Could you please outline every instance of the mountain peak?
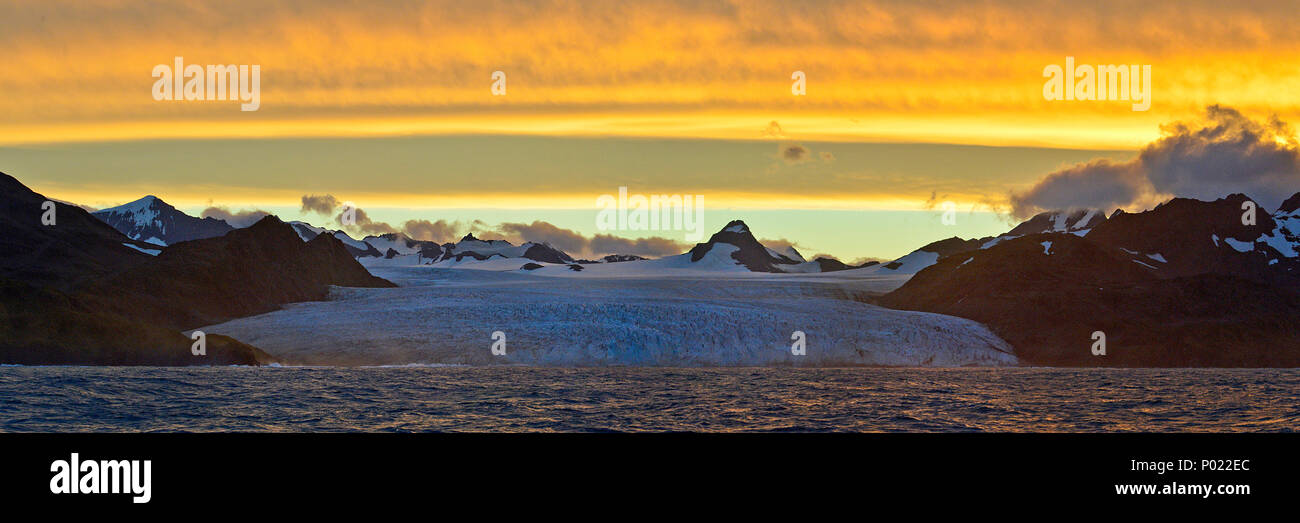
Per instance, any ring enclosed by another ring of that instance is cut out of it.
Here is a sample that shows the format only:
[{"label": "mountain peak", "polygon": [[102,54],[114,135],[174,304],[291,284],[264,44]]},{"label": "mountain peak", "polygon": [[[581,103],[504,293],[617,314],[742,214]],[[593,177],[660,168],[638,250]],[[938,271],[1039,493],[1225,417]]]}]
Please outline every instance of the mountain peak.
[{"label": "mountain peak", "polygon": [[743,265],[751,271],[758,272],[785,272],[777,265],[790,265],[804,262],[802,256],[792,249],[786,254],[767,248],[756,239],[747,225],[743,220],[731,220],[723,229],[711,236],[707,242],[698,244],[688,252],[691,262],[699,262],[707,256],[716,256],[713,250],[716,244],[726,244],[732,246],[725,254],[734,264]]},{"label": "mountain peak", "polygon": [[473,241],[483,241],[478,239],[472,234],[474,233],[468,233],[463,237],[461,238],[460,242]]},{"label": "mountain peak", "polygon": [[92,212],[91,215],[106,223],[132,239],[160,245],[170,245],[183,241],[221,236],[233,229],[229,224],[222,220],[197,218],[185,214],[154,195],[148,195],[131,202],[121,205]]},{"label": "mountain peak", "polygon": [[1293,212],[1300,208],[1300,192],[1297,192],[1281,204],[1277,210],[1278,212],[1289,213]]},{"label": "mountain peak", "polygon": [[1074,209],[1042,212],[1021,223],[1005,235],[1018,236],[1048,232],[1072,232],[1090,229],[1107,219],[1105,213],[1096,209]]},{"label": "mountain peak", "polygon": [[742,220],[737,219],[729,222],[722,230],[722,232],[743,233],[749,233],[750,231],[746,223]]}]

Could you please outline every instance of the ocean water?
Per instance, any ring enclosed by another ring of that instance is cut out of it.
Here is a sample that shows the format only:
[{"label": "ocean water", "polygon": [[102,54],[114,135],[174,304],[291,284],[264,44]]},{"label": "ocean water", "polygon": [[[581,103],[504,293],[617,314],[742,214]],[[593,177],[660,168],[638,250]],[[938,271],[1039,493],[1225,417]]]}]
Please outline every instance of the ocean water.
[{"label": "ocean water", "polygon": [[989,369],[877,368],[808,369],[788,368],[572,368],[502,367],[256,368],[7,367],[0,367],[0,430],[8,432],[137,431],[854,431],[1173,432],[1266,432],[1300,430],[1300,369],[1064,369],[1036,368]]}]

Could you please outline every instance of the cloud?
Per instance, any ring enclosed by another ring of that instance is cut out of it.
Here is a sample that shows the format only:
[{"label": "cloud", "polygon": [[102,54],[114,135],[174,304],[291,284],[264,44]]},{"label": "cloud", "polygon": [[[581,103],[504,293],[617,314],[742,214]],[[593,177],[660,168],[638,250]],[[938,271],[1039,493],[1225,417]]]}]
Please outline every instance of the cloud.
[{"label": "cloud", "polygon": [[51,199],[54,201],[67,205],[71,206],[78,207],[88,212],[92,213],[98,211],[99,209],[92,206],[87,205],[63,200],[59,199]]},{"label": "cloud", "polygon": [[1176,122],[1161,127],[1162,137],[1142,148],[1138,156],[1127,163],[1101,159],[1073,165],[1049,174],[1027,190],[1010,194],[1011,215],[1021,219],[1042,211],[1085,207],[1103,209],[1146,207],[1170,197],[1183,197],[1212,200],[1234,193],[1244,193],[1268,209],[1274,209],[1285,199],[1300,189],[1300,151],[1294,130],[1276,117],[1258,122],[1229,107],[1214,105],[1208,107],[1203,117],[1189,122]]},{"label": "cloud", "polygon": [[781,125],[777,121],[773,120],[768,125],[762,132],[762,136],[773,138],[785,138],[786,135]]},{"label": "cloud", "polygon": [[779,144],[778,149],[778,156],[788,164],[795,164],[805,162],[811,160],[811,151],[805,146],[798,144],[790,144]]},{"label": "cloud", "polygon": [[311,212],[313,212],[327,216],[332,214],[335,209],[341,205],[340,201],[330,194],[324,195],[303,195],[301,198],[301,212],[305,214]]},{"label": "cloud", "polygon": [[547,222],[538,220],[530,224],[518,223],[504,223],[499,226],[500,231],[504,234],[517,236],[525,241],[547,243],[566,252],[585,252],[588,248],[590,243],[588,239],[576,231],[561,228]]},{"label": "cloud", "polygon": [[759,242],[763,244],[766,247],[776,250],[783,249],[787,247],[791,247],[798,250],[798,246],[793,241],[782,238],[776,239],[759,239]]},{"label": "cloud", "polygon": [[271,215],[271,213],[261,210],[249,210],[231,211],[227,208],[223,206],[210,206],[200,213],[200,218],[213,218],[221,220],[236,228],[245,228],[252,225],[266,216]]},{"label": "cloud", "polygon": [[345,216],[349,210],[347,209],[342,210],[335,218],[335,222],[350,233],[356,233],[362,235],[377,235],[398,232],[397,229],[387,223],[374,221],[370,218],[364,210],[360,208],[350,210],[354,213],[353,218],[353,223],[349,224],[345,224]]},{"label": "cloud", "polygon": [[835,159],[834,155],[830,152],[824,151],[818,154],[824,163],[834,163]]},{"label": "cloud", "polygon": [[1216,105],[1208,108],[1204,121],[1189,123],[1176,123],[1162,127],[1164,137],[1141,152],[1139,162],[1147,168],[1148,179],[1158,193],[1213,200],[1232,192],[1241,192],[1259,200],[1266,208],[1273,209],[1300,188],[1300,152],[1294,130],[1275,117],[1263,122],[1254,121],[1231,108]]},{"label": "cloud", "polygon": [[[492,225],[480,219],[463,222],[459,221],[416,219],[404,221],[399,228],[387,223],[373,220],[361,207],[348,209],[347,204],[330,194],[301,196],[301,213],[317,213],[333,217],[333,222],[353,236],[380,235],[399,231],[414,239],[443,243],[457,241],[466,231],[483,240],[507,240],[517,245],[527,242],[546,243],[577,257],[595,257],[610,254],[630,254],[642,256],[661,256],[681,253],[689,248],[687,244],[663,237],[631,239],[599,234],[589,238],[576,231],[559,227],[546,221],[536,220],[530,223],[508,222]],[[241,216],[213,206],[207,212],[214,212],[214,217]],[[345,224],[344,219],[348,211],[352,212],[353,223]]]},{"label": "cloud", "polygon": [[458,236],[457,231],[462,228],[459,222],[450,222],[441,219],[436,221],[422,220],[408,220],[403,224],[402,231],[408,236],[416,240],[431,241],[442,243],[456,240]]},{"label": "cloud", "polygon": [[1079,208],[1096,208],[1108,212],[1116,208],[1128,207],[1150,192],[1150,185],[1140,172],[1136,162],[1117,163],[1107,159],[1099,159],[1069,167],[1047,175],[1024,193],[1013,193],[1010,198],[1012,214],[1017,218],[1023,219],[1047,210],[1065,210]]},{"label": "cloud", "polygon": [[[402,232],[415,239],[443,242],[457,241],[466,231],[483,240],[504,240],[519,245],[527,242],[546,243],[578,258],[594,258],[610,254],[628,254],[651,257],[679,254],[689,249],[689,245],[669,238],[655,237],[630,239],[606,234],[596,234],[590,238],[577,231],[560,227],[546,221],[536,220],[530,223],[508,222],[493,225],[478,219],[467,222],[440,220],[435,221],[423,220],[407,220],[402,227]],[[375,234],[393,231],[381,231],[387,224],[370,221],[363,211],[357,210],[357,228],[367,227]]]},{"label": "cloud", "polygon": [[688,249],[685,244],[668,238],[656,237],[630,239],[604,234],[597,234],[591,238],[589,252],[591,254],[630,254],[649,257],[659,257],[669,255],[680,254]]},{"label": "cloud", "polygon": [[471,226],[471,232],[483,239],[503,239],[518,244],[526,242],[547,243],[577,257],[593,258],[609,254],[628,254],[651,257],[679,254],[690,248],[685,244],[668,238],[656,237],[630,239],[606,234],[597,234],[589,238],[574,230],[562,228],[548,222],[538,220],[531,223],[502,223],[494,228],[477,219]]},{"label": "cloud", "polygon": [[949,194],[938,195],[937,191],[932,191],[931,196],[923,203],[923,208],[927,210],[932,210],[936,208],[940,205],[940,202],[948,201],[949,197]]},{"label": "cloud", "polygon": [[358,207],[350,207],[352,202],[343,202],[331,194],[323,195],[302,195],[301,200],[301,207],[300,212],[304,214],[315,213],[327,216],[333,215],[334,223],[350,234],[358,236],[377,235],[399,232],[399,229],[385,222],[373,221],[364,210]]}]

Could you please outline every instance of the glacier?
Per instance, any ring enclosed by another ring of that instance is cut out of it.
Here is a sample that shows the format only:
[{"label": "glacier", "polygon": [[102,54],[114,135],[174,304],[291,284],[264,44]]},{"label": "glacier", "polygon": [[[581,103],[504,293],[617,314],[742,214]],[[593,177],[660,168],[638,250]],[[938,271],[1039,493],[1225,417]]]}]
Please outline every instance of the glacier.
[{"label": "glacier", "polygon": [[[810,275],[658,270],[654,272],[616,270],[604,278],[594,271],[578,273],[557,267],[534,271],[448,268],[375,260],[366,264],[370,272],[400,285],[389,289],[332,288],[328,301],[290,304],[281,310],[200,328],[204,333],[228,335],[260,348],[293,365],[492,365],[591,366],[622,365],[677,366],[999,366],[1018,364],[1012,348],[981,324],[956,317],[883,308],[862,301],[863,297],[895,288],[907,278],[873,276],[863,269]],[[493,355],[494,331],[505,334],[505,355]],[[804,332],[805,354],[792,354],[794,332]]]}]

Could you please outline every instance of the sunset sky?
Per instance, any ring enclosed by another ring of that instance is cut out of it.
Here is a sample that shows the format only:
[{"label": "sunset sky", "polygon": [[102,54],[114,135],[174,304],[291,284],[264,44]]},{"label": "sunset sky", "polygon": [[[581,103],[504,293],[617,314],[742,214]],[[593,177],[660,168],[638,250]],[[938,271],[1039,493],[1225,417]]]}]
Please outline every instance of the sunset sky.
[{"label": "sunset sky", "polygon": [[[518,1],[124,1],[2,0],[0,15],[0,169],[48,196],[102,208],[153,194],[196,216],[212,205],[233,211],[262,210],[327,226],[329,218],[301,211],[302,195],[327,194],[358,203],[374,220],[394,226],[415,219],[460,223],[455,233],[539,220],[585,235],[595,234],[594,199],[624,186],[636,194],[702,194],[710,233],[733,218],[745,218],[761,239],[793,241],[805,254],[828,253],[846,259],[899,256],[931,240],[996,234],[1008,228],[1013,193],[1040,194],[1035,184],[1054,172],[1098,158],[1130,163],[1171,122],[1215,117],[1210,105],[1230,107],[1251,121],[1300,121],[1300,12],[1287,2],[1158,2]],[[155,101],[151,71],[180,55],[189,64],[259,64],[261,71],[261,109],[243,113],[235,101]],[[1128,101],[1049,101],[1043,97],[1043,69],[1068,57],[1080,64],[1139,64],[1152,66],[1151,109],[1133,112]],[[1268,140],[1293,153],[1293,130],[1267,124]],[[941,225],[935,205],[952,200],[961,212],[956,226]],[[807,74],[807,96],[790,94],[794,70]],[[507,73],[505,97],[490,93],[494,70]],[[679,233],[652,232],[684,243]]]}]

